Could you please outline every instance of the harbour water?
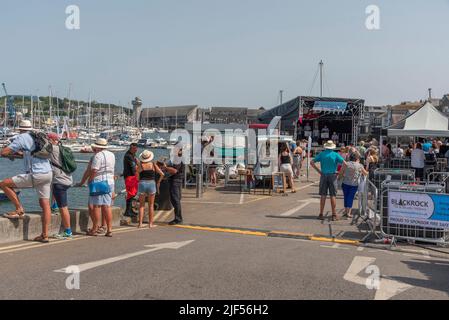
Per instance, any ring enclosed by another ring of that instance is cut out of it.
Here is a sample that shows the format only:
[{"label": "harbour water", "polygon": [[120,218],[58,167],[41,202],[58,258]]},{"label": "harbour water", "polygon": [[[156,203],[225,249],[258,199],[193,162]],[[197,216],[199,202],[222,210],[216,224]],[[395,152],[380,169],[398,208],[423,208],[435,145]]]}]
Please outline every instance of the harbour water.
[{"label": "harbour water", "polygon": [[[23,173],[23,161],[19,159],[20,160],[11,161],[0,157],[0,180],[12,176]],[[74,208],[85,207],[87,203],[88,192],[88,188],[71,188],[69,191],[69,207]],[[33,189],[26,189],[21,190],[20,199],[27,211],[33,211],[40,210],[36,194]],[[116,175],[121,175],[123,168],[123,158],[125,154],[124,152],[120,153],[115,153],[116,157]],[[87,165],[82,163],[78,165],[78,169],[73,175],[75,183],[80,181]],[[169,150],[156,149],[151,151],[155,153],[155,161],[169,156]],[[15,208],[9,202],[0,203],[0,215]],[[121,176],[116,182],[116,192],[118,193],[125,188],[123,178]],[[75,154],[76,159],[83,160],[89,160],[93,154]],[[125,198],[123,194],[116,199],[115,205],[120,206],[124,206]],[[139,153],[143,150],[139,150]]]}]

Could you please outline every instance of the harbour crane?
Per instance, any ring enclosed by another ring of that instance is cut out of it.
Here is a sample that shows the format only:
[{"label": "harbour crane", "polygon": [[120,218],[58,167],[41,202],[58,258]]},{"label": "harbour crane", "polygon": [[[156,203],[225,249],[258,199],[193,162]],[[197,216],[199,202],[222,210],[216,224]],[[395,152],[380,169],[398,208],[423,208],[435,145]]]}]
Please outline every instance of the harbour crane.
[{"label": "harbour crane", "polygon": [[[14,97],[8,95],[5,83],[2,83],[3,90],[4,90],[7,102],[7,108],[9,115],[13,122],[13,126],[15,126],[16,112],[14,105]],[[8,122],[6,117],[5,119],[4,126],[8,125],[7,124]]]}]

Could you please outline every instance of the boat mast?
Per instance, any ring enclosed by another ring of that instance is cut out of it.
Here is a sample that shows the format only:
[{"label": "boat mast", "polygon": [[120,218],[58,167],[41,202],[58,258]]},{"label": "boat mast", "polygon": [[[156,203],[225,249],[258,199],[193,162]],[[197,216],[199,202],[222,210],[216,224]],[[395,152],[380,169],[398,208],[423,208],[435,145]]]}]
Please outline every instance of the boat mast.
[{"label": "boat mast", "polygon": [[42,126],[41,121],[42,112],[40,102],[40,98],[41,97],[37,96],[37,107],[38,125],[40,130]]},{"label": "boat mast", "polygon": [[88,133],[89,141],[88,139],[89,145],[91,142],[91,134],[90,136],[91,130],[91,112],[91,92],[89,92],[88,105]]},{"label": "boat mast", "polygon": [[320,97],[323,97],[323,68],[324,64],[322,59],[319,64],[320,70]]},{"label": "boat mast", "polygon": [[58,94],[56,91],[57,99],[57,115],[59,121],[60,116],[59,99]]},{"label": "boat mast", "polygon": [[[8,124],[7,123],[7,97],[5,97],[4,110],[4,122],[3,127],[6,128]],[[6,137],[6,130],[4,130],[4,134]]]},{"label": "boat mast", "polygon": [[49,116],[51,123],[53,123],[52,120],[52,88],[53,87],[49,86]]},{"label": "boat mast", "polygon": [[32,123],[32,127],[34,127],[34,110],[33,97],[31,94],[30,99],[30,114]]},{"label": "boat mast", "polygon": [[68,118],[69,120],[67,121],[70,121],[71,109],[71,95],[72,83],[69,84],[68,99]]}]

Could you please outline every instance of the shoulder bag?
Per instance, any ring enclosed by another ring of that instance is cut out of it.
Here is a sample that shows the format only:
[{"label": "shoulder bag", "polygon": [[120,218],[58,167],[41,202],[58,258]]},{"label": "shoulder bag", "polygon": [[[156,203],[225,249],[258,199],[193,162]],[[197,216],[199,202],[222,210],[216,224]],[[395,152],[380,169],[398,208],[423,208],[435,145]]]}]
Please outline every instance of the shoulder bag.
[{"label": "shoulder bag", "polygon": [[107,166],[107,162],[105,154],[102,151],[105,161],[104,166],[105,172],[103,175],[103,180],[99,181],[93,181],[89,183],[89,192],[90,196],[98,196],[105,195],[111,193],[111,189],[109,184],[107,180],[107,176],[106,172]]}]

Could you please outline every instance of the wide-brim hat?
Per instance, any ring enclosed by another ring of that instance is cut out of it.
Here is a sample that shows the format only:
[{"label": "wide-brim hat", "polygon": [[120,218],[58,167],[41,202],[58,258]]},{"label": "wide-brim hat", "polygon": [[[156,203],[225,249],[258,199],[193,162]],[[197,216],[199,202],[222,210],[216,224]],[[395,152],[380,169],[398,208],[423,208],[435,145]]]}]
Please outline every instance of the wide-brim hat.
[{"label": "wide-brim hat", "polygon": [[330,140],[328,141],[324,144],[324,148],[327,150],[335,150],[336,148],[336,146],[334,142]]},{"label": "wide-brim hat", "polygon": [[31,121],[27,120],[21,120],[19,126],[19,130],[24,131],[30,131],[34,130],[32,126],[32,125]]},{"label": "wide-brim hat", "polygon": [[145,150],[140,154],[139,159],[142,163],[146,163],[151,162],[154,158],[154,153],[148,150]]},{"label": "wide-brim hat", "polygon": [[100,149],[107,149],[108,147],[108,141],[106,139],[102,138],[98,138],[94,144],[91,144],[92,149],[93,148]]}]

